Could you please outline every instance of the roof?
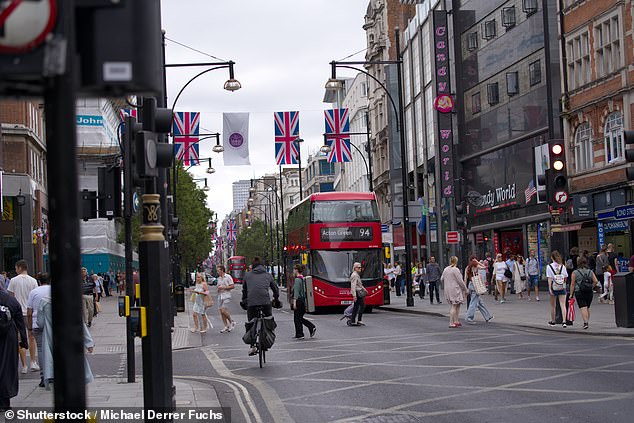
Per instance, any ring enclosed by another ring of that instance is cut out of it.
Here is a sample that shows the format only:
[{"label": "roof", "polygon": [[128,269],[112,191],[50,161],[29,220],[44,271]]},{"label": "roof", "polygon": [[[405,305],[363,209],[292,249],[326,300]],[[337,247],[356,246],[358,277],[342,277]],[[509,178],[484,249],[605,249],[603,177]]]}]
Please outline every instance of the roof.
[{"label": "roof", "polygon": [[315,193],[310,195],[310,201],[331,201],[354,200],[376,200],[376,195],[372,192],[343,192],[336,191],[332,192]]}]

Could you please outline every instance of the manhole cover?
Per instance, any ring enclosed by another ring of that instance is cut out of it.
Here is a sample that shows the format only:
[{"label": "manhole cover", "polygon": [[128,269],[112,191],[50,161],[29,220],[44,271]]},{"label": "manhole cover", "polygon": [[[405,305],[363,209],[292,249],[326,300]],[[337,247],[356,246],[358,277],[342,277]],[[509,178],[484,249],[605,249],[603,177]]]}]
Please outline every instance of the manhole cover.
[{"label": "manhole cover", "polygon": [[405,415],[380,415],[378,416],[370,417],[359,421],[365,423],[419,423],[423,421],[413,416]]}]

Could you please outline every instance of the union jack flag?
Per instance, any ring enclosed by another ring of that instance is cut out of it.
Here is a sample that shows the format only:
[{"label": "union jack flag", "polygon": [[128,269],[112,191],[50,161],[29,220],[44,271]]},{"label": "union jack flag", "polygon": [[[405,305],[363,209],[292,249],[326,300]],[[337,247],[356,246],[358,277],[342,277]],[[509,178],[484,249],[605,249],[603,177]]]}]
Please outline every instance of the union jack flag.
[{"label": "union jack flag", "polygon": [[275,152],[277,165],[281,165],[296,164],[298,155],[297,143],[295,141],[299,136],[299,111],[293,111],[289,112],[274,112],[275,130]]},{"label": "union jack flag", "polygon": [[337,109],[325,110],[325,131],[326,143],[330,146],[331,150],[328,156],[328,162],[350,162],[352,159],[352,154],[350,149],[349,120],[348,108]]},{"label": "union jack flag", "polygon": [[236,223],[234,219],[230,219],[227,224],[227,240],[230,242],[235,242],[237,239],[237,232]]},{"label": "union jack flag", "polygon": [[174,112],[173,128],[175,155],[177,160],[181,160],[185,166],[191,166],[200,164],[199,155],[198,136],[199,132],[200,112]]},{"label": "union jack flag", "polygon": [[138,114],[137,109],[120,109],[119,112],[120,120],[123,122],[126,116],[130,116],[133,117],[138,120]]}]

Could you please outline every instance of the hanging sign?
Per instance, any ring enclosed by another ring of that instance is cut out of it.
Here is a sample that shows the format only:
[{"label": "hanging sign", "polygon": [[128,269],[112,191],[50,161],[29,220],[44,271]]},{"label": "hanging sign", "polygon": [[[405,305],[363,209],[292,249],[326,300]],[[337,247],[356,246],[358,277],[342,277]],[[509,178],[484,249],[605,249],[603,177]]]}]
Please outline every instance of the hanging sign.
[{"label": "hanging sign", "polygon": [[449,66],[449,43],[448,34],[447,11],[435,10],[433,14],[436,93],[437,97],[434,106],[437,110],[437,129],[439,150],[442,198],[454,197],[454,180],[453,176],[454,170],[452,114],[450,112],[454,106],[451,94]]},{"label": "hanging sign", "polygon": [[0,1],[0,53],[24,53],[33,50],[45,41],[47,36],[53,29],[55,25],[57,14],[57,4],[56,0],[32,0],[28,1],[16,0]]}]

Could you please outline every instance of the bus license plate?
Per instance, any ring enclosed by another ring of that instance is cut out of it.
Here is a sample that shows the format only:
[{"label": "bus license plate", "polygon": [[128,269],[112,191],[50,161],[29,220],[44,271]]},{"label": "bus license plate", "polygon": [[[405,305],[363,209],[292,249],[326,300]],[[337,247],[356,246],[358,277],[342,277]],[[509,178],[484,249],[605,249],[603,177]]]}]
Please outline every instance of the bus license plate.
[{"label": "bus license plate", "polygon": [[353,303],[353,301],[349,300],[343,300],[345,301],[341,301],[341,305],[349,305]]}]

